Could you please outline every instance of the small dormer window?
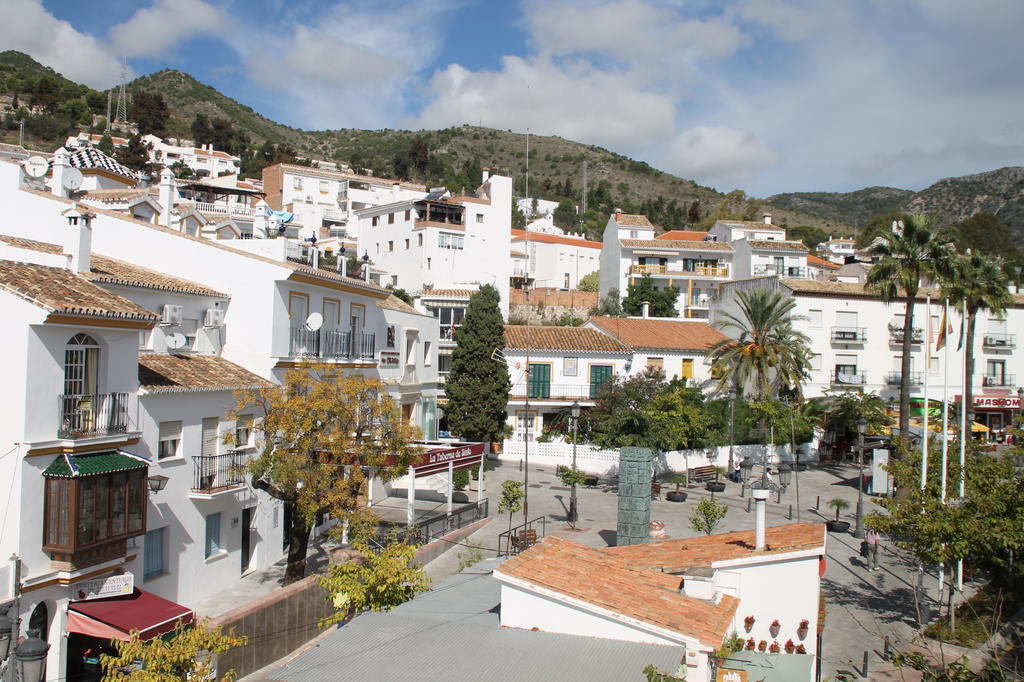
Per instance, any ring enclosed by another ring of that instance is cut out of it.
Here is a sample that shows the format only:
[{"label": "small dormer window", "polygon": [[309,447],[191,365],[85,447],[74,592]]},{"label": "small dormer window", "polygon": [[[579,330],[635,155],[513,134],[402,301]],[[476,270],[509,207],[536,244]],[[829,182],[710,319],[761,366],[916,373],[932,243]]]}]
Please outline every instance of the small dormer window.
[{"label": "small dormer window", "polygon": [[302,191],[303,185],[302,178],[298,177],[293,177],[293,189],[297,191]]},{"label": "small dormer window", "polygon": [[633,239],[637,239],[639,234],[637,230],[631,230],[630,233],[630,238]]}]

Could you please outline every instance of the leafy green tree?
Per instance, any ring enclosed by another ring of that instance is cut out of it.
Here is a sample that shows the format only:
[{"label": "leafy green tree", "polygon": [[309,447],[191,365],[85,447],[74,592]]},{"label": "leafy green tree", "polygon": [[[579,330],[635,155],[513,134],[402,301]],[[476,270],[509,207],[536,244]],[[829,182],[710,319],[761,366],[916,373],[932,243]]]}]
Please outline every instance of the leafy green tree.
[{"label": "leafy green tree", "polygon": [[727,392],[731,386],[736,386],[740,395],[750,392],[754,398],[761,399],[778,394],[781,388],[791,391],[801,400],[802,384],[810,367],[809,339],[806,335],[793,329],[792,322],[805,318],[792,314],[796,302],[766,288],[737,292],[738,313],[722,312],[713,325],[726,332],[735,334],[735,338],[725,339],[711,348],[712,370],[717,379],[716,389],[721,393]]},{"label": "leafy green tree", "polygon": [[828,240],[828,234],[822,230],[813,226],[799,225],[787,229],[787,238],[794,239],[802,241],[808,248],[813,250],[822,242]]},{"label": "leafy green tree", "polygon": [[137,124],[140,134],[153,134],[161,137],[166,134],[170,113],[168,106],[162,94],[140,90],[133,93],[129,116]]},{"label": "leafy green tree", "polygon": [[515,204],[512,205],[512,223],[511,225],[512,229],[516,229],[521,230],[526,229],[527,223],[527,218],[521,209]]},{"label": "leafy green tree", "polygon": [[[556,474],[563,485],[572,488],[572,501],[576,500],[575,492],[578,485],[582,485],[586,479],[586,474],[575,466],[558,465],[556,468]],[[568,518],[571,528],[575,529],[578,516],[578,509],[573,508],[571,503]]]},{"label": "leafy green tree", "polygon": [[499,502],[498,513],[509,513],[509,528],[511,531],[512,525],[512,519],[514,514],[522,510],[522,504],[524,497],[524,485],[522,481],[509,480],[502,483],[502,494]]},{"label": "leafy green tree", "polygon": [[691,528],[706,535],[711,535],[726,515],[728,511],[728,506],[723,503],[719,503],[707,496],[701,500],[692,511],[689,519]]},{"label": "leafy green tree", "polygon": [[622,302],[623,311],[628,315],[637,316],[642,315],[644,302],[649,303],[649,313],[651,317],[677,317],[676,302],[680,291],[676,287],[659,288],[655,286],[653,278],[645,273],[637,283],[628,285],[627,293]]},{"label": "leafy green tree", "polygon": [[941,275],[949,272],[950,250],[929,227],[929,220],[924,216],[908,216],[902,224],[871,248],[870,254],[879,261],[869,271],[867,277],[867,287],[874,291],[886,302],[895,302],[901,298],[905,301],[903,326],[904,330],[901,354],[900,409],[899,430],[904,435],[908,433],[910,415],[911,371],[914,310],[922,278],[936,279]]},{"label": "leafy green tree", "polygon": [[[234,670],[216,671],[211,654],[222,653],[232,648],[245,645],[248,638],[224,633],[222,627],[201,623],[196,626],[186,625],[179,621],[173,632],[164,636],[143,640],[138,630],[131,631],[129,641],[112,640],[116,655],[101,654],[100,662],[104,672],[103,680],[129,680],[133,682],[183,682],[187,680],[209,680],[217,672],[220,680],[230,681],[237,679]],[[141,669],[135,669],[137,661],[142,663]]]},{"label": "leafy green tree", "polygon": [[246,468],[253,486],[292,506],[291,527],[286,529],[288,550],[285,584],[304,578],[309,537],[316,518],[326,513],[343,520],[357,517],[362,511],[362,491],[366,482],[365,467],[375,467],[382,478],[390,479],[402,474],[418,454],[411,443],[419,431],[402,419],[400,412],[380,381],[359,375],[344,374],[337,366],[316,364],[287,371],[280,385],[237,392],[233,416],[259,414],[264,416],[253,425],[257,433],[258,450]]},{"label": "leafy green tree", "polygon": [[451,430],[469,440],[487,442],[497,441],[505,431],[507,402],[511,385],[506,363],[495,353],[504,349],[504,324],[499,306],[500,298],[498,291],[492,285],[483,285],[470,299],[468,309],[457,339],[458,343],[453,354],[451,370],[445,385],[448,402],[445,411]]},{"label": "leafy green tree", "polygon": [[126,146],[115,149],[115,157],[120,163],[133,170],[141,172],[150,172],[152,168],[149,158],[150,145],[143,142],[139,134],[133,134],[129,138]]},{"label": "leafy green tree", "polygon": [[605,317],[621,317],[624,315],[618,288],[611,288],[606,296],[590,311],[592,316]]},{"label": "leafy green tree", "polygon": [[868,431],[875,432],[891,424],[891,419],[887,416],[885,401],[875,392],[864,393],[853,391],[840,390],[834,391],[826,390],[822,415],[824,424],[841,433],[856,433],[859,419],[863,417],[866,421]]},{"label": "leafy green tree", "polygon": [[600,271],[595,271],[580,278],[577,288],[582,291],[595,292],[599,291],[600,279]]},{"label": "leafy green tree", "polygon": [[335,614],[323,620],[321,625],[340,622],[365,611],[386,612],[427,590],[432,580],[424,574],[423,567],[417,562],[416,546],[393,538],[383,544],[382,548],[373,547],[366,536],[361,534],[351,545],[359,554],[348,561],[329,564],[325,574],[317,577],[318,583],[327,591],[327,598],[337,610]]},{"label": "leafy green tree", "polygon": [[707,447],[713,443],[717,422],[704,408],[703,394],[698,388],[678,386],[672,384],[654,398],[644,409],[647,419],[652,446],[661,451],[686,450]]},{"label": "leafy green tree", "polygon": [[115,153],[115,148],[110,133],[105,133],[102,137],[97,145],[98,149],[109,156],[113,157]]},{"label": "leafy green tree", "polygon": [[29,99],[31,107],[36,108],[40,108],[49,113],[53,113],[55,111],[59,101],[60,85],[56,78],[46,75],[39,77],[29,91]]},{"label": "leafy green tree", "polygon": [[195,171],[189,166],[180,160],[177,160],[169,167],[176,178],[183,180],[188,180],[196,177]]},{"label": "leafy green tree", "polygon": [[63,101],[57,108],[57,113],[61,116],[65,117],[74,124],[83,125],[90,125],[92,121],[92,113],[84,99],[78,98]]},{"label": "leafy green tree", "polygon": [[577,229],[579,217],[575,203],[570,199],[562,199],[552,214],[552,219],[555,225],[562,228],[571,229]]},{"label": "leafy green tree", "polygon": [[687,212],[687,224],[691,226],[695,226],[701,221],[701,205],[699,200],[694,200],[690,205]]},{"label": "leafy green tree", "polygon": [[581,416],[580,433],[589,433],[591,442],[606,448],[617,448],[629,446],[658,448],[658,436],[652,428],[652,413],[648,408],[657,397],[680,385],[666,383],[664,373],[659,369],[648,367],[640,374],[624,377],[616,376],[598,391],[594,407]]},{"label": "leafy green tree", "polygon": [[974,345],[977,315],[980,310],[989,310],[993,315],[1001,317],[1013,302],[1013,297],[1008,290],[1009,280],[1001,257],[988,255],[968,249],[966,254],[954,258],[950,274],[942,286],[946,294],[967,319],[965,345],[966,376],[963,405],[973,405]]},{"label": "leafy green tree", "polygon": [[964,253],[969,249],[991,256],[1001,256],[1008,267],[1024,265],[1024,257],[1013,240],[1013,232],[995,215],[990,212],[981,212],[955,224],[950,227],[959,252]]}]

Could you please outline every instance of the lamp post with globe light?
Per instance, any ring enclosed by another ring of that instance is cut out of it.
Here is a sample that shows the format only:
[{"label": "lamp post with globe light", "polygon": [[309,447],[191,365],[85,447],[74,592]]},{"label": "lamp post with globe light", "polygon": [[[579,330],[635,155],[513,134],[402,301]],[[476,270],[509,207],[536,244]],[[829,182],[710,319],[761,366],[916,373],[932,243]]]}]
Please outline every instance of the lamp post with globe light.
[{"label": "lamp post with globe light", "polygon": [[856,525],[854,537],[859,538],[865,538],[865,530],[863,526],[863,495],[864,439],[867,426],[867,420],[862,416],[857,423],[859,454],[858,489],[858,495],[856,509]]}]

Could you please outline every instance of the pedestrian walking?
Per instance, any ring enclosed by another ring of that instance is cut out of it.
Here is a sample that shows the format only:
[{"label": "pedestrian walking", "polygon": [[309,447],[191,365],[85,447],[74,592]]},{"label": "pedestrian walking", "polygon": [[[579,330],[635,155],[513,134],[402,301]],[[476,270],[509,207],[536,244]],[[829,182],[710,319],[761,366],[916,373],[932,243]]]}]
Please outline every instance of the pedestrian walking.
[{"label": "pedestrian walking", "polygon": [[868,571],[874,571],[878,569],[879,550],[880,538],[879,534],[873,530],[869,530],[866,536],[867,547],[868,551]]}]

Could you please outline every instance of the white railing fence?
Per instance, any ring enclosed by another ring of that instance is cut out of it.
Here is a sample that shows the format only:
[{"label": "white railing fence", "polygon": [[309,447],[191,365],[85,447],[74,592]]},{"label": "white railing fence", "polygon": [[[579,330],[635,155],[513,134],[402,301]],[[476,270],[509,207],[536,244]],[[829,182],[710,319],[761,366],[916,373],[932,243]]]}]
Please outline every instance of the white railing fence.
[{"label": "white railing fence", "polygon": [[[729,445],[701,449],[656,453],[655,468],[657,473],[677,472],[681,474],[688,469],[711,465],[726,468],[728,464]],[[588,444],[577,444],[576,449],[577,467],[583,471],[603,475],[616,475],[620,451],[613,449],[604,449]],[[572,443],[558,442],[534,442],[529,442],[529,460],[531,464],[554,466],[561,464],[568,465],[572,462],[573,448]],[[501,461],[520,462],[526,456],[526,445],[522,440],[506,440],[500,454],[490,456]],[[758,464],[769,448],[766,444],[733,445],[734,462],[749,456]],[[797,444],[798,455],[801,462],[818,461],[818,443],[816,438],[811,443]],[[769,463],[791,462],[793,458],[788,445],[776,445],[769,457]]]}]

